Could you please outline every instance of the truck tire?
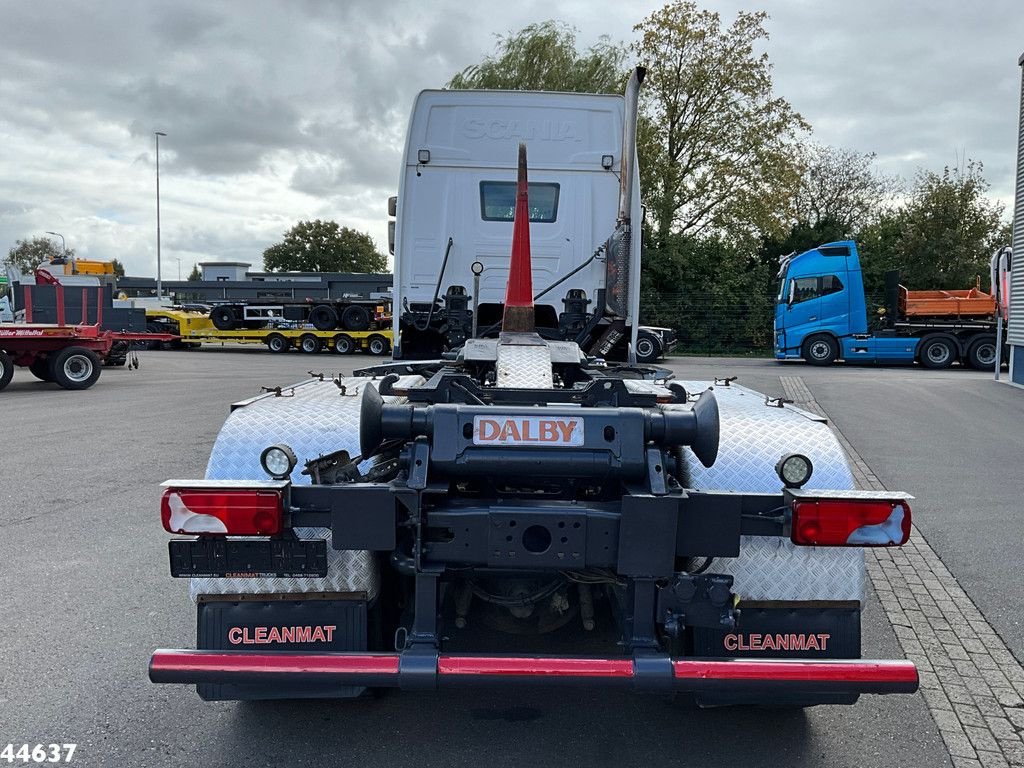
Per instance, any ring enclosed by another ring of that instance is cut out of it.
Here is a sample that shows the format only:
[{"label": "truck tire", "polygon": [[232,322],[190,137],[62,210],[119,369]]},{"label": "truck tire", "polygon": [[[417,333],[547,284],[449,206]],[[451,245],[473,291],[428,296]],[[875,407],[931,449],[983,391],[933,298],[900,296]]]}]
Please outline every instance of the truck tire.
[{"label": "truck tire", "polygon": [[958,351],[954,342],[945,336],[934,336],[923,341],[918,350],[918,358],[923,367],[934,370],[948,369],[958,357]]},{"label": "truck tire", "polygon": [[302,352],[309,354],[315,354],[320,352],[322,348],[322,343],[320,338],[311,334],[305,334],[300,338],[299,347]]},{"label": "truck tire", "polygon": [[357,346],[355,342],[350,336],[344,334],[340,334],[335,336],[332,343],[332,348],[336,353],[344,355],[351,354],[356,350]]},{"label": "truck tire", "polygon": [[838,343],[833,337],[821,334],[807,338],[802,345],[802,358],[810,364],[818,366],[827,366],[832,364],[837,360],[839,353]]},{"label": "truck tire", "polygon": [[274,333],[267,336],[264,341],[270,352],[275,353],[287,353],[290,348],[290,342],[282,334]]},{"label": "truck tire", "polygon": [[360,305],[353,305],[346,308],[343,312],[341,318],[342,327],[346,330],[351,331],[364,331],[369,329],[370,323],[370,315],[368,310],[364,307]]},{"label": "truck tire", "polygon": [[636,349],[635,350],[637,361],[643,363],[651,363],[656,361],[662,357],[663,350],[661,342],[656,335],[648,331],[640,330],[638,333]]},{"label": "truck tire", "polygon": [[316,305],[310,312],[309,317],[309,321],[317,330],[326,331],[335,329],[338,325],[338,315],[335,309],[329,305]]},{"label": "truck tire", "polygon": [[214,307],[210,312],[210,319],[213,324],[218,330],[227,331],[234,329],[236,324],[235,314],[231,308],[227,306]]},{"label": "truck tire", "polygon": [[0,390],[3,390],[10,382],[13,376],[13,370],[14,366],[12,361],[5,351],[0,350]]},{"label": "truck tire", "polygon": [[390,350],[390,344],[384,336],[373,334],[367,340],[367,344],[366,349],[369,354],[375,356],[382,356],[387,354]]},{"label": "truck tire", "polygon": [[53,382],[54,380],[50,357],[36,357],[28,367],[33,376],[44,382]]},{"label": "truck tire", "polygon": [[101,371],[100,357],[94,352],[88,349],[80,347],[68,347],[58,352],[53,359],[53,379],[62,388],[70,390],[84,390],[92,386],[99,378]]},{"label": "truck tire", "polygon": [[994,336],[982,336],[972,341],[967,352],[967,362],[973,369],[981,371],[993,371],[995,366],[996,356],[996,341]]}]

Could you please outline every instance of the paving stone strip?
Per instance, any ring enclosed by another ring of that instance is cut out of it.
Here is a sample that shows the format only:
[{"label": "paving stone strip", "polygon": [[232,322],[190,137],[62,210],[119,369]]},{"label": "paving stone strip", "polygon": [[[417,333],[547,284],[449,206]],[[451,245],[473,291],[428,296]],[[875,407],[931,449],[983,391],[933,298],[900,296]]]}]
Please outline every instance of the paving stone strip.
[{"label": "paving stone strip", "polygon": [[[991,768],[1007,766],[1024,767],[1024,670],[915,526],[908,544],[900,548],[867,549],[867,569],[874,589],[907,658],[915,662],[920,672],[921,691],[956,768]],[[887,490],[833,422],[831,427],[850,458],[851,468],[859,489]],[[822,416],[827,416],[800,377],[780,377],[785,394],[798,407]]]}]

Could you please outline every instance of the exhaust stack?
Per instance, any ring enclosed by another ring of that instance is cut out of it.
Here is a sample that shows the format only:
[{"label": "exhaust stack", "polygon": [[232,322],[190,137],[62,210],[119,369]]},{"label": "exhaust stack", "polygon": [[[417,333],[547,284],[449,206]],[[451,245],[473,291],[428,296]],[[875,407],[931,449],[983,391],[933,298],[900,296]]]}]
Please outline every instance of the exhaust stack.
[{"label": "exhaust stack", "polygon": [[502,332],[533,332],[535,328],[529,224],[528,184],[527,175],[527,151],[525,143],[520,143],[518,151],[518,174],[516,204],[514,214],[512,249],[509,275],[506,293],[502,327]]},{"label": "exhaust stack", "polygon": [[[631,274],[633,227],[641,223],[633,221],[632,210],[634,161],[636,154],[637,121],[640,89],[646,75],[646,68],[636,67],[629,79],[625,93],[625,116],[620,161],[620,182],[618,208],[616,227],[607,243],[606,268],[606,314],[614,318],[631,321],[634,328],[630,346],[636,346],[636,318],[630,316],[630,298],[633,294],[632,283],[640,277]],[[630,361],[635,362],[631,353]]]},{"label": "exhaust stack", "polygon": [[640,89],[646,75],[646,68],[637,66],[630,76],[625,93],[625,120],[620,161],[620,184],[618,224],[631,224],[631,215],[633,176],[633,166],[636,150],[636,139]]}]

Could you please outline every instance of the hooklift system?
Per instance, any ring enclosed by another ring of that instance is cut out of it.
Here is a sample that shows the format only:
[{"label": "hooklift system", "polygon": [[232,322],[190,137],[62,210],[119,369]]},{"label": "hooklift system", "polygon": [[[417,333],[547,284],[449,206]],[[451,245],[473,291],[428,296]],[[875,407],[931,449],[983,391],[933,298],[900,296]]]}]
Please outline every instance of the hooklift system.
[{"label": "hooklift system", "polygon": [[[850,704],[862,693],[910,693],[918,688],[917,670],[910,661],[861,660],[859,622],[863,593],[863,546],[902,546],[911,533],[908,495],[847,490],[849,473],[826,426],[790,409],[768,408],[742,387],[719,387],[727,407],[720,413],[717,392],[671,381],[665,369],[605,363],[585,356],[574,342],[544,340],[533,331],[525,149],[521,144],[511,265],[502,331],[498,339],[470,339],[452,360],[376,366],[335,382],[312,382],[238,405],[211,456],[208,479],[165,482],[160,514],[166,531],[187,537],[170,541],[171,574],[190,578],[198,604],[200,650],[156,650],[149,665],[152,682],[197,684],[204,699],[353,696],[369,686],[420,689],[473,685],[582,684],[692,693],[703,703]],[[779,474],[788,487],[770,492],[758,446],[735,447],[753,427],[751,413],[776,427],[760,435],[770,454],[788,441],[815,457],[782,455]],[[260,450],[246,441],[256,423],[277,423],[280,439]],[[736,464],[747,464],[751,492],[722,491],[715,486],[737,480]],[[314,425],[321,431],[340,425],[327,452],[306,442]],[[272,480],[248,480],[256,457]],[[291,476],[302,454],[309,485]],[[826,488],[802,490],[814,470]],[[583,631],[569,642],[565,636],[577,615]]]}]

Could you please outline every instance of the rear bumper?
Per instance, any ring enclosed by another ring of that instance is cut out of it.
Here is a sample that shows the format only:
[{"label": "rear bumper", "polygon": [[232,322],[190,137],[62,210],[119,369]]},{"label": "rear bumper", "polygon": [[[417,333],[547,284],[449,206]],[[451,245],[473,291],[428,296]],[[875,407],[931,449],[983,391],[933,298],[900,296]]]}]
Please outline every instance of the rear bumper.
[{"label": "rear bumper", "polygon": [[308,684],[312,687],[357,686],[414,689],[532,684],[585,685],[633,689],[639,691],[776,695],[809,694],[914,693],[918,687],[918,672],[910,661],[855,660],[673,659],[661,654],[639,655],[630,658],[512,657],[440,655],[431,651],[407,651],[401,654],[349,653],[256,653],[237,651],[158,650],[151,657],[148,674],[153,683],[262,685],[277,683]]}]

